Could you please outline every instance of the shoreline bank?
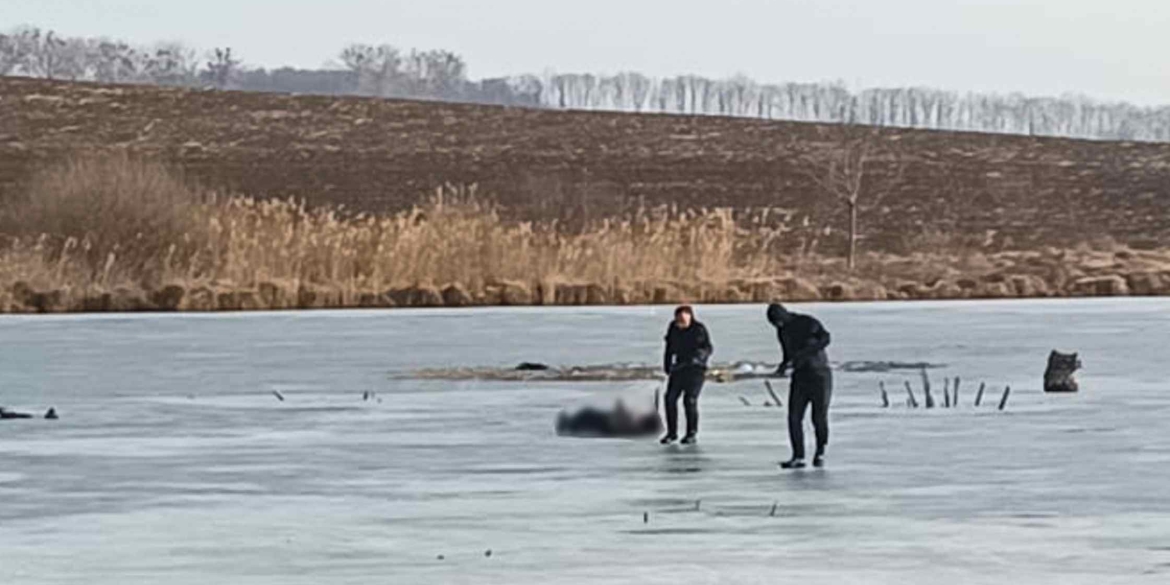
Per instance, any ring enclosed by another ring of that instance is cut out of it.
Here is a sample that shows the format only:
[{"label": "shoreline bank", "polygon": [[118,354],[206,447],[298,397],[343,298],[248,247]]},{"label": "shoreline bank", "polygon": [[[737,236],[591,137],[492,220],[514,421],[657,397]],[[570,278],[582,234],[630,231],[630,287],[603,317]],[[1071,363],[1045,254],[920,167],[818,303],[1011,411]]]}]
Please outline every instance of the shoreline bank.
[{"label": "shoreline bank", "polygon": [[35,287],[21,280],[0,290],[0,314],[104,313],[109,312],[199,312],[346,309],[441,308],[516,306],[632,306],[692,303],[715,304],[763,303],[774,301],[801,302],[846,302],[941,300],[1002,300],[1040,298],[1135,297],[1170,296],[1170,269],[1164,270],[1072,276],[1060,284],[1029,273],[1010,274],[994,273],[964,277],[887,283],[861,279],[806,278],[797,276],[689,284],[666,282],[615,284],[548,282],[527,283],[516,281],[496,282],[473,288],[462,284],[401,286],[375,291],[302,283],[262,282],[255,286],[210,283],[191,286],[172,284],[156,288],[117,287],[110,290]]}]

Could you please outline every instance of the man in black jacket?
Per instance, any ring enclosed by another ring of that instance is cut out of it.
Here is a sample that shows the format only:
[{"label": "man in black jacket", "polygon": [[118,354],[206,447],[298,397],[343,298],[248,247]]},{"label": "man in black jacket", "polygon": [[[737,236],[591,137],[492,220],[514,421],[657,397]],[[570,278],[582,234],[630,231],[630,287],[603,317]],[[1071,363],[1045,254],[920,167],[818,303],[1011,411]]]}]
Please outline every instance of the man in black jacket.
[{"label": "man in black jacket", "polygon": [[804,415],[811,402],[812,408],[812,417],[816,438],[816,451],[813,461],[814,467],[822,467],[829,438],[828,413],[832,390],[832,377],[825,349],[830,344],[830,335],[818,320],[810,316],[790,312],[779,304],[771,304],[767,310],[768,321],[776,328],[783,355],[777,374],[783,376],[788,368],[792,367],[788,411],[788,430],[793,453],[791,460],[781,463],[781,468],[790,469],[805,467],[805,450],[803,428]]},{"label": "man in black jacket", "polygon": [[667,433],[661,440],[661,444],[669,444],[677,440],[677,403],[679,396],[683,396],[687,428],[682,444],[691,444],[695,442],[698,428],[698,399],[704,382],[708,360],[714,350],[706,326],[694,319],[693,309],[689,306],[680,306],[675,310],[674,319],[669,326],[665,338],[664,370],[669,377],[665,401]]}]

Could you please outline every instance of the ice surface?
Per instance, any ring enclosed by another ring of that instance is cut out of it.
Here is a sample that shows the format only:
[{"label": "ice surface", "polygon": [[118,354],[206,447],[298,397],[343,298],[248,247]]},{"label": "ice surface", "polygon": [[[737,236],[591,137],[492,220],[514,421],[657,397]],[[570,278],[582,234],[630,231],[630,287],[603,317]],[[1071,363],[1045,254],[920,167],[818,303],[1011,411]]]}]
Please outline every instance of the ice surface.
[{"label": "ice surface", "polygon": [[[654,390],[654,382],[533,382],[400,379],[405,371],[462,366],[510,367],[525,360],[559,364],[655,363],[671,308],[446,310],[206,316],[0,317],[0,404],[35,413],[56,405],[62,419],[0,422],[0,584],[24,584],[645,583],[1170,583],[1170,320],[1170,300],[807,305],[834,334],[830,354],[835,361],[898,360],[949,364],[931,375],[963,377],[961,407],[928,411],[901,408],[902,380],[917,382],[917,372],[837,372],[829,469],[784,474],[775,465],[788,454],[783,411],[758,407],[766,397],[759,380],[708,385],[703,394],[701,446],[664,448],[651,441],[557,438],[552,421],[562,406]],[[760,306],[697,307],[722,361],[774,362],[778,352]],[[1040,392],[1046,356],[1053,348],[1081,352],[1081,394],[1052,396]],[[896,408],[881,410],[878,381],[885,381]],[[970,405],[980,380],[990,386],[982,409]],[[993,408],[1006,384],[1014,389],[1005,413]],[[368,389],[382,402],[361,400]]]}]

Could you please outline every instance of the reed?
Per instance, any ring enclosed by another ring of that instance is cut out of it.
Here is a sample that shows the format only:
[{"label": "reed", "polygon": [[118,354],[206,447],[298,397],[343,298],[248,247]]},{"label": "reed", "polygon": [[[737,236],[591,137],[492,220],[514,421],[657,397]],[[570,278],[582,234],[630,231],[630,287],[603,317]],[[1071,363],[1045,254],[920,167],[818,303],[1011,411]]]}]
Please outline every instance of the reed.
[{"label": "reed", "polygon": [[[784,248],[787,221],[771,210],[641,208],[569,228],[555,221],[518,221],[472,186],[442,187],[410,210],[378,215],[349,212],[342,208],[311,208],[297,201],[261,199],[209,191],[184,180],[180,174],[161,164],[120,155],[72,159],[33,176],[20,192],[0,195],[0,311],[205,310],[517,304],[631,304],[685,302],[744,302],[918,298],[974,298],[1060,294],[1155,294],[1170,289],[1170,252],[1085,250],[1007,253],[986,257],[935,250],[903,257],[865,253],[852,273],[840,259],[816,256],[808,247]],[[1101,267],[1105,255],[1142,271],[1128,278],[1075,271],[1078,262]]]}]

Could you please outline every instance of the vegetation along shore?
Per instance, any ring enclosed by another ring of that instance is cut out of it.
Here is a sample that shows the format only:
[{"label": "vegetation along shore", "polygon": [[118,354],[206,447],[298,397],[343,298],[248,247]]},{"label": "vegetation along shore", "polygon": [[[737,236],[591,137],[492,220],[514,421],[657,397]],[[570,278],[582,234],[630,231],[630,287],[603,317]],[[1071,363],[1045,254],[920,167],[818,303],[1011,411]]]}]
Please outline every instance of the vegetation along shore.
[{"label": "vegetation along shore", "polygon": [[1107,240],[1066,248],[988,252],[968,242],[923,239],[910,254],[860,252],[851,270],[844,257],[788,248],[766,209],[751,214],[724,208],[680,210],[667,207],[643,208],[569,227],[554,221],[510,221],[489,199],[470,188],[443,188],[412,209],[374,214],[218,193],[195,186],[162,164],[123,156],[78,157],[35,174],[19,196],[6,197],[0,222],[0,311],[14,313],[110,311],[182,311],[526,305],[623,305],[688,302],[721,303],[753,302],[1005,298],[1170,294],[1170,249],[1132,249]]}]

